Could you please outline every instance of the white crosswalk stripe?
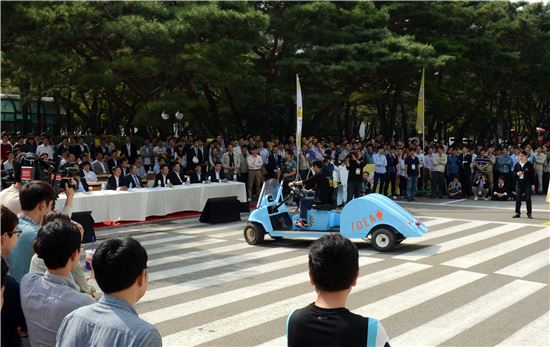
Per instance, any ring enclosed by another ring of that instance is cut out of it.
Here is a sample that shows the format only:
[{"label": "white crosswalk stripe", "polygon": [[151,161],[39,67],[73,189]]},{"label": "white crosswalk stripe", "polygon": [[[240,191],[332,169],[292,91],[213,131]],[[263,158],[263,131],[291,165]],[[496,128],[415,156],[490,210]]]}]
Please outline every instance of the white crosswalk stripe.
[{"label": "white crosswalk stripe", "polygon": [[550,335],[549,331],[550,323],[550,316],[549,312],[547,312],[524,327],[497,345],[499,347],[535,346],[550,346]]},{"label": "white crosswalk stripe", "polygon": [[469,268],[510,252],[519,249],[550,237],[550,228],[546,228],[541,230],[527,234],[511,240],[495,245],[473,253],[471,253],[444,263],[442,264],[445,265],[463,268]]},{"label": "white crosswalk stripe", "polygon": [[524,277],[549,265],[550,263],[550,248],[545,250],[527,258],[523,259],[518,262],[503,268],[494,273],[500,274],[518,277]]},{"label": "white crosswalk stripe", "polygon": [[[242,222],[213,226],[195,222],[152,225],[131,229],[151,256],[148,263],[151,287],[136,307],[142,318],[160,327],[165,346],[225,345],[237,345],[286,346],[284,319],[292,310],[305,306],[314,300],[316,292],[309,286],[307,243],[290,241],[281,242],[268,240],[265,247],[249,246],[242,238],[242,229],[246,223]],[[351,295],[360,299],[372,287],[391,285],[394,290],[389,295],[377,295],[378,300],[362,301],[352,312],[391,321],[429,307],[429,303],[445,295],[455,295],[461,301],[461,292],[474,288],[482,294],[458,305],[453,301],[450,310],[421,322],[420,326],[403,328],[390,337],[391,345],[424,346],[441,345],[483,322],[494,320],[497,315],[525,299],[540,294],[540,290],[548,286],[547,282],[542,283],[540,270],[547,269],[550,263],[550,250],[540,248],[520,260],[516,251],[550,238],[550,228],[522,223],[459,220],[450,218],[431,217],[421,220],[433,230],[423,237],[407,239],[394,253],[378,253],[366,244],[356,243],[360,249],[360,277]],[[548,328],[549,313],[538,311],[525,326],[517,327],[503,336],[499,346],[527,346],[548,345]],[[245,330],[260,328],[267,332],[262,342],[258,333],[254,341],[247,342]],[[503,285],[485,290],[479,286],[493,276]],[[471,269],[481,263],[491,265],[483,268],[499,269],[484,271]],[[250,307],[261,296],[262,306]],[[284,299],[266,300],[272,296],[280,298],[284,292]],[[488,246],[480,250],[479,241]],[[416,275],[425,278],[419,284]],[[504,256],[516,252],[509,259]]]},{"label": "white crosswalk stripe", "polygon": [[445,236],[451,235],[457,233],[467,231],[465,230],[476,228],[489,224],[489,222],[477,221],[473,221],[471,222],[465,223],[449,227],[434,231],[427,232],[423,237],[410,238],[403,242],[407,244],[412,244],[424,242],[440,237]]},{"label": "white crosswalk stripe", "polygon": [[436,245],[429,246],[421,249],[409,252],[396,256],[395,258],[407,260],[411,261],[418,260],[438,254],[440,254],[457,248],[484,240],[510,232],[514,231],[522,227],[521,225],[507,224],[508,225],[503,225],[477,233],[456,239]]},{"label": "white crosswalk stripe", "polygon": [[501,311],[507,307],[518,302],[528,296],[545,287],[545,284],[530,282],[519,280],[515,281],[497,289],[461,307],[443,315],[425,324],[397,337],[392,339],[392,343],[398,346],[402,345],[417,346],[435,346],[441,344],[469,328]]}]

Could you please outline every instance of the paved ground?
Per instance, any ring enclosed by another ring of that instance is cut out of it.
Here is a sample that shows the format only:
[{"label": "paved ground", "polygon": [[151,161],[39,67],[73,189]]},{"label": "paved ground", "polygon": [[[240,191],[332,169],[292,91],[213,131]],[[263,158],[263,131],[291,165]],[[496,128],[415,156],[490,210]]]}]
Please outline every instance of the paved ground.
[{"label": "paved ground", "polygon": [[[496,346],[550,346],[549,321],[550,228],[546,225],[550,218],[549,205],[540,197],[535,197],[533,220],[513,218],[513,203],[484,201],[456,201],[423,199],[402,205],[430,226],[430,232],[423,238],[405,240],[395,251],[381,254],[373,251],[367,242],[357,242],[361,255],[361,276],[349,299],[349,306],[353,311],[381,319],[387,330],[393,346]],[[165,346],[226,346],[285,345],[285,320],[288,313],[313,301],[314,293],[307,276],[307,241],[293,240],[268,241],[262,246],[249,246],[243,240],[242,231],[246,218],[243,214],[243,222],[212,226],[200,224],[197,219],[176,220],[98,231],[98,239],[104,239],[115,234],[136,236],[149,251],[150,285],[148,293],[136,307],[140,315],[157,326],[161,332]]]}]

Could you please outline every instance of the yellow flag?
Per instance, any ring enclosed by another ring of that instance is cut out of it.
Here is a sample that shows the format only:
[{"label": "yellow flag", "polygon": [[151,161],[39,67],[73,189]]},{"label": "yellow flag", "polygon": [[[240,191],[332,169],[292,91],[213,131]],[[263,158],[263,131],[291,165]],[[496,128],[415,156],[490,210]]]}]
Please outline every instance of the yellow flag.
[{"label": "yellow flag", "polygon": [[[301,136],[302,130],[303,112],[302,95],[299,77],[296,73],[296,94],[297,118],[296,141],[296,152],[297,156],[296,160],[297,170],[299,170],[299,164],[301,147],[302,135]],[[296,177],[298,180],[299,173]]]},{"label": "yellow flag", "polygon": [[425,97],[424,88],[424,70],[423,68],[421,83],[418,96],[417,114],[416,125],[416,129],[419,134],[423,134],[424,132],[424,114],[425,110],[424,105],[424,95]]}]

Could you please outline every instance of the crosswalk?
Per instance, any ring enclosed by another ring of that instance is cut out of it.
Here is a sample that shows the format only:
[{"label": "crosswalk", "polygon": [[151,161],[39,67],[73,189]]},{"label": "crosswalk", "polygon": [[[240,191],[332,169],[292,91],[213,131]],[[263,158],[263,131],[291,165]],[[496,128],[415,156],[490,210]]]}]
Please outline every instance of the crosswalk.
[{"label": "crosswalk", "polygon": [[[391,253],[377,253],[364,241],[357,242],[360,254],[360,276],[348,302],[349,308],[356,313],[380,319],[388,332],[392,346],[424,346],[451,345],[550,346],[549,298],[550,250],[550,228],[540,225],[425,217],[422,221],[431,228],[429,233],[421,238],[406,240]],[[138,226],[125,232],[137,238],[149,253],[149,290],[135,307],[142,318],[157,326],[163,337],[163,346],[285,346],[285,318],[293,310],[307,305],[315,299],[307,271],[307,250],[310,240],[267,240],[262,246],[250,246],[241,239],[245,221],[223,225],[203,225],[193,219]],[[114,229],[99,237],[105,239],[117,234]]]}]

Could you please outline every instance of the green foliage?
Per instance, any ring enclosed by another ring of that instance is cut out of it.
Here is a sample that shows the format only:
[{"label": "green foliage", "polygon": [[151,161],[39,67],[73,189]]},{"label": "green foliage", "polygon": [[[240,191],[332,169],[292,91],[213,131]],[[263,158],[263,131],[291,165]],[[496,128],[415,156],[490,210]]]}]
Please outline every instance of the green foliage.
[{"label": "green foliage", "polygon": [[[535,127],[550,123],[550,5],[541,3],[503,2],[283,2],[2,2],[2,89],[20,94],[25,101],[40,96],[53,96],[70,114],[64,127],[83,131],[115,133],[123,126],[128,132],[136,126],[143,132],[167,132],[176,121],[173,115],[178,110],[185,114],[179,125],[207,135],[223,132],[232,135],[247,133],[290,135],[294,132],[295,102],[294,77],[298,73],[302,80],[305,111],[304,133],[323,135],[355,135],[361,122],[365,121],[371,134],[410,136],[414,134],[415,109],[421,70],[426,67],[426,100],[427,136],[474,136],[487,141],[498,135],[507,137],[507,128],[516,127],[532,134]],[[173,118],[163,121],[159,114],[165,110]]]}]

